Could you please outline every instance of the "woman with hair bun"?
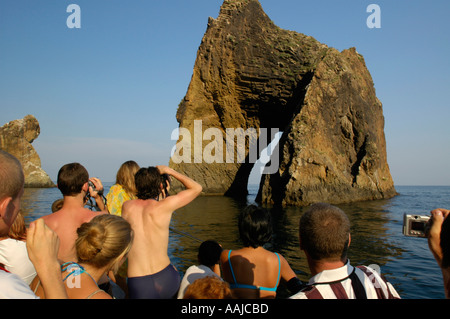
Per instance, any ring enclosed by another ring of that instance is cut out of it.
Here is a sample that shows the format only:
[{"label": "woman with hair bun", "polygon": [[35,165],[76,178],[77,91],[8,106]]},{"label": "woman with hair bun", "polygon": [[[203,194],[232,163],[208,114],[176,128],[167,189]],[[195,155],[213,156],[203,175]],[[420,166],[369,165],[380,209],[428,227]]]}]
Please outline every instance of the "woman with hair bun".
[{"label": "woman with hair bun", "polygon": [[[78,237],[75,244],[78,262],[69,262],[65,263],[61,266],[62,276],[69,299],[111,299],[112,297],[107,293],[99,288],[97,283],[102,276],[110,271],[116,272],[126,257],[131,248],[133,240],[133,232],[129,223],[119,216],[103,214],[95,217],[89,222],[81,225],[77,230]],[[45,298],[42,287],[37,279],[32,283],[31,287],[39,297]]]}]

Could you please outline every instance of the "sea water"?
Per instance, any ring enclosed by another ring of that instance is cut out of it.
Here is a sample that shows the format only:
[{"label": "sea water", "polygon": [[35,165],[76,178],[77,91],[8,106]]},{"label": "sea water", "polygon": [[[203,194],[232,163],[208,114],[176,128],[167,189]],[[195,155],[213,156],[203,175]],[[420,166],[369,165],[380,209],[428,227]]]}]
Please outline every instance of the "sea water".
[{"label": "sea water", "polygon": [[[399,195],[391,199],[361,202],[339,205],[348,215],[351,223],[351,233],[352,239],[348,255],[352,265],[377,265],[384,276],[392,283],[403,299],[440,299],[445,298],[441,271],[428,248],[426,239],[405,237],[402,233],[403,213],[426,215],[434,208],[450,208],[450,186],[396,186]],[[209,196],[199,197],[187,206],[175,212],[172,219],[169,243],[169,257],[182,275],[191,264],[197,264],[198,247],[201,241],[209,239],[217,240],[225,249],[237,249],[241,247],[238,232],[237,222],[239,211],[249,204],[253,204],[257,191],[257,185],[250,185],[247,200],[241,201],[221,196]],[[308,281],[310,274],[304,254],[299,250],[298,235],[298,222],[305,208],[301,207],[288,207],[286,208],[270,208],[274,222],[274,233],[273,240],[266,248],[280,253],[286,258],[301,280]],[[62,196],[57,188],[48,189],[26,189],[22,201],[22,210],[28,223],[44,215],[51,213],[51,204]],[[284,298],[288,294],[282,291],[279,296]],[[105,184],[106,193],[112,184]]]}]

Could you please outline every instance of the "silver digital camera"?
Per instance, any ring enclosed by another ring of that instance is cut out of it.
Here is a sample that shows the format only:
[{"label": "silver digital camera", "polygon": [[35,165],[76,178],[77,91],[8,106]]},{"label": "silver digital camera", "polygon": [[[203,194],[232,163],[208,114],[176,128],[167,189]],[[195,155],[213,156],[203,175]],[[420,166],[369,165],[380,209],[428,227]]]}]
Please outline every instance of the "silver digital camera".
[{"label": "silver digital camera", "polygon": [[426,238],[428,235],[430,224],[429,222],[431,217],[429,216],[418,215],[410,214],[404,214],[403,229],[403,235],[410,237],[415,237]]}]

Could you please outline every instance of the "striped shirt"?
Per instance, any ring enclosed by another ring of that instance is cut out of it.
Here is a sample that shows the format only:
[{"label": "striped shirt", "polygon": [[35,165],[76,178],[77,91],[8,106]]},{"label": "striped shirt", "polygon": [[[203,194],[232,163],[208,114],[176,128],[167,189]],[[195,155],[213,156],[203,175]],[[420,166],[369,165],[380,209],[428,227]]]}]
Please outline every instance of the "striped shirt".
[{"label": "striped shirt", "polygon": [[345,266],[336,269],[323,271],[310,279],[308,286],[296,294],[290,297],[290,299],[400,299],[400,297],[392,285],[385,280],[374,270],[365,266],[352,267],[348,261]]}]

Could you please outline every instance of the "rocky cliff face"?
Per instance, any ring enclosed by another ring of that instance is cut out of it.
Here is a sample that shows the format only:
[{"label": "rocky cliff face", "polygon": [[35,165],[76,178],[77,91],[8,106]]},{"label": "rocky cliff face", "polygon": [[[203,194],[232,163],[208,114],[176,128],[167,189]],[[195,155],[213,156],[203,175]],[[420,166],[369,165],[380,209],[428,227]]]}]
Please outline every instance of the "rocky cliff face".
[{"label": "rocky cliff face", "polygon": [[11,121],[0,128],[0,149],[1,149],[17,157],[21,163],[25,174],[25,187],[34,187],[38,188],[53,187],[55,186],[48,175],[41,167],[41,162],[39,156],[31,144],[40,134],[40,128],[39,123],[35,117],[31,115],[28,115],[22,119]]},{"label": "rocky cliff face", "polygon": [[333,203],[350,202],[357,200],[367,200],[393,197],[396,193],[387,163],[384,130],[384,120],[381,103],[376,97],[371,77],[365,65],[363,57],[353,49],[340,52],[330,49],[316,68],[308,88],[301,108],[285,131],[280,142],[280,165],[277,173],[263,176],[258,197],[264,203],[280,203],[288,205],[302,205],[321,201]]},{"label": "rocky cliff face", "polygon": [[[207,29],[199,48],[192,78],[186,96],[179,105],[177,116],[180,128],[190,133],[190,139],[181,134],[176,154],[185,156],[183,160],[171,158],[170,166],[200,182],[206,194],[246,195],[248,178],[254,163],[249,145],[252,139],[246,138],[245,162],[240,162],[236,156],[237,148],[235,144],[233,161],[227,160],[227,129],[241,128],[247,132],[252,128],[259,132],[276,128],[283,132],[278,148],[273,155],[279,157],[279,169],[273,174],[263,175],[258,200],[265,203],[289,205],[305,205],[315,201],[341,202],[390,197],[396,194],[387,163],[382,106],[376,96],[372,80],[361,55],[352,49],[341,52],[320,43],[313,38],[296,32],[279,29],[265,13],[257,0],[237,1],[225,0],[217,19],[210,18]],[[257,136],[259,145],[268,145],[272,137],[262,134]],[[216,159],[211,163],[197,157],[210,154]],[[222,134],[206,134],[210,128]]]}]

